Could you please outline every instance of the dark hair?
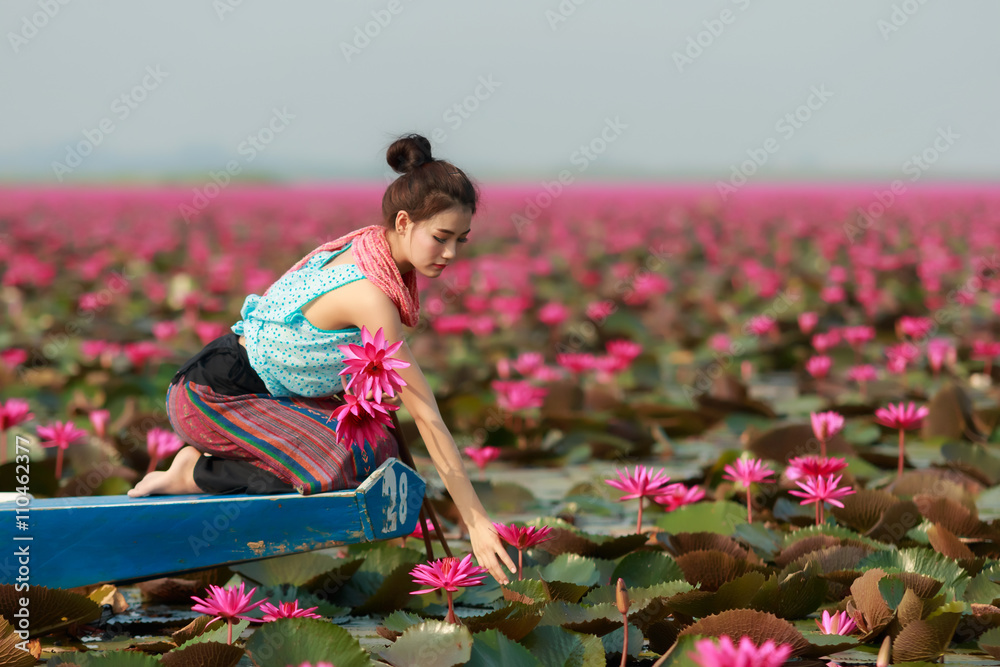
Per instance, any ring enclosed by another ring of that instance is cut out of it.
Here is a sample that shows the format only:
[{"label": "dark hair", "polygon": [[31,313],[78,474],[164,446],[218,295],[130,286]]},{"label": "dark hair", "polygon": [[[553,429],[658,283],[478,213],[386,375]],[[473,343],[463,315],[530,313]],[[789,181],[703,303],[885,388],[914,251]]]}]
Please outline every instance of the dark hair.
[{"label": "dark hair", "polygon": [[392,227],[399,211],[405,210],[414,222],[425,220],[440,212],[456,206],[465,206],[475,214],[479,197],[478,190],[463,171],[446,161],[433,158],[429,141],[421,135],[409,134],[396,139],[387,150],[387,162],[394,171],[401,174],[385,191],[382,202],[382,209],[385,226]]}]

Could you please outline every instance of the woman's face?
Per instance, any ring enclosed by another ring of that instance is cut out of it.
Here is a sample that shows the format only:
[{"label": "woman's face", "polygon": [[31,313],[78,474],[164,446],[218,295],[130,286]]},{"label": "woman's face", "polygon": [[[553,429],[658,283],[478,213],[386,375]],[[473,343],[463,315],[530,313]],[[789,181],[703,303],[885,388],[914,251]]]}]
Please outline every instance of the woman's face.
[{"label": "woman's face", "polygon": [[456,257],[460,247],[467,242],[471,226],[471,213],[468,208],[456,205],[418,223],[410,222],[405,232],[409,239],[407,245],[409,252],[409,259],[414,269],[423,275],[431,278],[438,277]]}]

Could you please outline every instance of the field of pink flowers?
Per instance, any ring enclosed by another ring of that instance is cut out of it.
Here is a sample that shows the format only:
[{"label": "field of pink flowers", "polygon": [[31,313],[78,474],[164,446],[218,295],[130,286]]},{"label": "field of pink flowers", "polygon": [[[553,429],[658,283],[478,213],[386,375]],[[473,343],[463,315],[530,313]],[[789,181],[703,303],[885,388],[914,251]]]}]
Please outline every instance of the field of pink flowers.
[{"label": "field of pink flowers", "polygon": [[[850,648],[898,662],[934,660],[957,647],[1000,658],[1000,389],[1000,188],[981,186],[749,186],[723,198],[708,186],[583,186],[561,189],[482,185],[483,201],[464,253],[436,281],[421,279],[421,319],[407,339],[460,446],[483,473],[477,487],[503,523],[524,578],[507,586],[480,581],[470,563],[433,562],[405,545],[386,544],[316,561],[217,570],[144,586],[145,602],[188,603],[198,594],[201,626],[159,625],[157,642],[135,642],[152,664],[182,664],[184,650],[217,650],[213,664],[263,664],[260,649],[282,632],[326,649],[281,655],[288,662],[406,665],[431,650],[436,665],[711,664],[715,652],[742,652],[747,665],[816,660]],[[307,251],[352,229],[379,222],[382,187],[364,184],[332,188],[229,187],[209,198],[188,188],[0,189],[0,491],[15,492],[14,436],[32,442],[32,491],[37,497],[125,493],[146,471],[166,466],[181,442],[170,432],[163,403],[167,384],[179,365],[236,322],[246,294],[259,294]],[[106,600],[123,614],[125,600],[112,589],[77,589],[58,602],[77,610],[37,639],[48,664],[90,664],[102,658],[56,650],[55,642],[81,650],[80,635],[109,632],[93,613]],[[529,488],[495,480],[492,470],[562,469],[598,461],[617,474],[574,485],[557,505],[540,503]],[[370,654],[338,627],[293,613],[292,598],[326,618],[372,614],[389,646]],[[217,606],[256,608],[270,595],[272,616],[247,638],[208,620]],[[457,513],[447,497],[433,498],[460,553],[469,551]],[[242,583],[256,584],[256,603],[232,597]],[[0,656],[17,640],[0,618]],[[461,593],[443,595],[459,570],[469,583]],[[419,435],[402,413],[402,428],[414,443]],[[0,617],[11,595],[0,583]],[[616,528],[588,533],[602,519]]]}]

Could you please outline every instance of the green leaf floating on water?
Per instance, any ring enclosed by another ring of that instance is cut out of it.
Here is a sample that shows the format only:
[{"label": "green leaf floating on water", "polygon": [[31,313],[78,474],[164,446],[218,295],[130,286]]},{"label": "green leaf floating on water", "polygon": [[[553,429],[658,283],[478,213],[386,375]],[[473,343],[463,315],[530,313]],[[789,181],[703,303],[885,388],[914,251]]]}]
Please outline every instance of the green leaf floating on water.
[{"label": "green leaf floating on water", "polygon": [[598,582],[598,571],[595,563],[592,559],[576,554],[564,553],[559,555],[551,562],[540,569],[540,573],[545,581],[554,581],[567,582],[590,587]]},{"label": "green leaf floating on water", "polygon": [[659,583],[677,580],[684,580],[684,573],[675,560],[663,552],[651,551],[636,551],[624,557],[612,573],[611,580],[616,583],[618,578],[624,579],[626,585],[632,587],[648,587]]},{"label": "green leaf floating on water", "polygon": [[[410,627],[391,645],[379,653],[380,657],[396,667],[452,667],[466,664],[471,657],[473,641],[472,635],[466,627],[442,621],[429,621],[422,624]],[[330,661],[338,667],[355,667],[352,665],[346,666],[334,659]],[[294,662],[274,664],[300,664]]]},{"label": "green leaf floating on water", "polygon": [[545,667],[605,667],[606,663],[603,647],[599,640],[595,643],[592,635],[582,635],[557,627],[548,626],[537,628],[520,642]]},{"label": "green leaf floating on water", "polygon": [[[197,644],[210,642],[221,643],[227,643],[228,635],[229,632],[227,623],[224,622],[218,625],[210,624],[212,629],[194,637],[181,644],[178,648],[186,648]],[[232,633],[233,642],[249,627],[250,621],[244,620],[240,620],[233,624]]]},{"label": "green leaf floating on water", "polygon": [[508,638],[496,630],[488,630],[474,634],[470,660],[466,663],[465,667],[542,667],[542,663],[536,658],[522,645]]},{"label": "green leaf floating on water", "polygon": [[338,667],[371,667],[372,661],[356,639],[346,630],[325,620],[306,618],[289,618],[266,623],[255,631],[246,642],[246,652],[256,667],[271,667],[275,665],[299,665],[304,662],[316,663],[322,661],[330,662]]},{"label": "green leaf floating on water", "polygon": [[284,584],[299,586],[321,579],[322,575],[334,572],[344,583],[363,562],[359,558],[339,559],[321,553],[311,552],[304,552],[233,565],[231,569],[239,573],[251,581],[264,586],[274,586]]},{"label": "green leaf floating on water", "polygon": [[944,583],[946,592],[954,594],[953,588],[961,583],[963,589],[969,578],[967,572],[954,561],[932,550],[923,548],[911,548],[899,550],[877,552],[866,557],[858,565],[859,569],[880,568],[887,573],[898,572],[914,572],[937,580]]},{"label": "green leaf floating on water", "polygon": [[726,535],[732,535],[738,526],[747,523],[747,511],[745,506],[729,501],[717,501],[713,502],[701,502],[685,506],[659,517],[656,521],[657,527],[669,533],[696,532],[714,532]]}]

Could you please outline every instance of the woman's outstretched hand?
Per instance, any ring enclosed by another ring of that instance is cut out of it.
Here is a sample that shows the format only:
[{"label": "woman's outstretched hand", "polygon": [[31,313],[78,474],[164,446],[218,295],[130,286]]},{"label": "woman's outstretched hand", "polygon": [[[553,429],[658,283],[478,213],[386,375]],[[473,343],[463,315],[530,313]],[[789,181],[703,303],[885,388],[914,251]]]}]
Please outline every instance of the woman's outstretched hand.
[{"label": "woman's outstretched hand", "polygon": [[516,572],[516,567],[506,550],[504,543],[498,535],[489,518],[485,516],[478,517],[475,523],[468,526],[471,544],[473,552],[479,565],[486,568],[499,584],[506,585],[510,580],[503,570],[504,563],[512,574]]}]

